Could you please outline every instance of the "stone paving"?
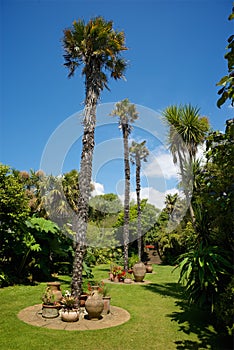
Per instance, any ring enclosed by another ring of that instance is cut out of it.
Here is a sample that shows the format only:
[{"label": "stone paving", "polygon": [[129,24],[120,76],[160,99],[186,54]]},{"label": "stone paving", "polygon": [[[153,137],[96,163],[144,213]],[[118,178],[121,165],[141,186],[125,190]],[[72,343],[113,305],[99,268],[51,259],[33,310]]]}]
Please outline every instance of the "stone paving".
[{"label": "stone paving", "polygon": [[79,320],[76,322],[66,322],[62,321],[60,316],[52,319],[42,318],[42,305],[38,304],[33,306],[30,306],[22,310],[18,314],[18,318],[23,321],[31,325],[43,328],[48,328],[52,329],[65,330],[79,331],[90,330],[94,330],[112,327],[122,324],[126,322],[130,319],[130,314],[125,310],[119,307],[115,306],[110,306],[110,313],[106,315],[102,315],[101,319],[97,320],[90,320],[88,319],[84,309],[82,307]]},{"label": "stone paving", "polygon": [[[102,281],[105,283],[115,284],[116,286],[116,284],[119,285],[117,284],[122,285],[146,285],[152,283],[152,282],[148,280],[144,280],[141,282],[137,282],[133,280],[131,280],[131,283],[117,282],[112,281],[109,279],[103,279]],[[155,274],[155,272],[151,272],[153,273],[149,273],[151,274]]]}]

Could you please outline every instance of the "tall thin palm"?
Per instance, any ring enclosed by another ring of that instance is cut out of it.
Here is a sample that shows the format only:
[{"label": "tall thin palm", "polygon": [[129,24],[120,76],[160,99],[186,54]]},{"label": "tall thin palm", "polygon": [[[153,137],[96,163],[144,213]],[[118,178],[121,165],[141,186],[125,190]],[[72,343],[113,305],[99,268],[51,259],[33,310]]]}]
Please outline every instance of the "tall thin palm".
[{"label": "tall thin palm", "polygon": [[136,165],[136,185],[137,207],[137,229],[138,251],[138,256],[139,260],[141,260],[142,250],[142,243],[141,224],[141,200],[140,196],[141,184],[140,178],[141,168],[141,163],[142,161],[146,162],[149,154],[149,152],[146,146],[145,145],[146,141],[144,141],[140,143],[133,141],[131,146],[130,149],[130,159],[132,163]]},{"label": "tall thin palm", "polygon": [[114,109],[110,115],[119,117],[119,127],[122,131],[124,148],[124,156],[125,178],[125,186],[124,209],[124,225],[123,229],[124,251],[124,267],[126,271],[128,268],[128,256],[129,234],[129,213],[130,191],[130,174],[129,153],[128,138],[131,132],[132,128],[131,124],[138,118],[138,113],[134,104],[131,104],[128,99],[124,99],[116,104]]},{"label": "tall thin palm", "polygon": [[[209,124],[207,118],[199,116],[199,109],[188,104],[189,105],[179,106],[174,105],[170,106],[163,111],[163,116],[169,126],[168,140],[170,149],[173,156],[173,160],[175,164],[179,162],[180,171],[185,194],[189,207],[190,213],[193,223],[195,223],[195,218],[193,209],[189,199],[191,190],[191,181],[186,181],[186,179],[193,177],[192,170],[192,166],[187,166],[190,164],[195,160],[198,147],[204,140],[205,136],[209,129]],[[190,176],[188,176],[188,170],[190,167]]]},{"label": "tall thin palm", "polygon": [[86,238],[88,215],[88,203],[90,195],[90,185],[92,173],[92,164],[94,145],[94,135],[96,123],[96,108],[101,92],[104,88],[108,88],[108,72],[112,78],[117,80],[124,77],[124,73],[126,66],[126,62],[119,54],[128,48],[125,47],[125,37],[123,32],[114,31],[112,21],[106,21],[101,17],[96,17],[85,24],[83,20],[74,21],[71,29],[66,29],[64,32],[63,44],[65,52],[65,65],[69,70],[69,77],[73,76],[75,71],[79,66],[83,65],[82,73],[85,78],[85,105],[83,123],[84,129],[82,143],[82,150],[79,177],[79,187],[80,193],[78,201],[78,214],[76,227],[73,228],[76,233],[76,243],[73,267],[72,284],[72,294],[79,300],[81,294],[82,284],[82,268],[84,256],[86,249]]}]

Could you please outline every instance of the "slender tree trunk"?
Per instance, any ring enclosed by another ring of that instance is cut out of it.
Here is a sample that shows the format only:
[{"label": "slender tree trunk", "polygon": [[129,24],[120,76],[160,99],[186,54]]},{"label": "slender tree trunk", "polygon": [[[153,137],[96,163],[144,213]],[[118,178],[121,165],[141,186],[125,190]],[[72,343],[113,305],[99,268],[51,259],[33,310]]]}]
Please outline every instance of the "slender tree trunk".
[{"label": "slender tree trunk", "polygon": [[129,235],[129,205],[130,197],[129,199],[130,187],[130,171],[129,156],[128,135],[128,128],[126,123],[123,129],[124,153],[125,176],[125,188],[124,209],[124,225],[123,230],[124,250],[124,268],[126,272],[128,269],[128,255]]},{"label": "slender tree trunk", "polygon": [[79,186],[78,209],[77,221],[75,225],[76,238],[74,244],[74,250],[75,254],[74,258],[72,280],[71,284],[72,294],[77,300],[76,306],[79,306],[79,301],[82,290],[82,274],[84,257],[86,252],[86,236],[88,220],[88,208],[90,193],[90,185],[92,177],[92,163],[94,147],[94,135],[96,123],[96,107],[99,96],[99,92],[94,81],[96,81],[94,77],[96,70],[95,66],[91,67],[91,72],[87,78],[86,83],[86,95],[84,115],[83,123],[84,127],[82,143],[82,151],[79,178]]},{"label": "slender tree trunk", "polygon": [[141,261],[142,249],[141,230],[141,209],[140,190],[140,164],[140,160],[138,156],[136,158],[136,186],[137,204],[137,237],[138,245],[138,255],[139,261]]},{"label": "slender tree trunk", "polygon": [[186,196],[186,201],[188,205],[190,214],[192,221],[193,226],[195,227],[195,217],[193,208],[191,203],[191,199],[189,197],[187,186],[185,179],[185,176],[183,166],[182,156],[179,150],[178,152],[179,160],[181,173],[182,181],[185,186],[184,188],[185,198]]}]

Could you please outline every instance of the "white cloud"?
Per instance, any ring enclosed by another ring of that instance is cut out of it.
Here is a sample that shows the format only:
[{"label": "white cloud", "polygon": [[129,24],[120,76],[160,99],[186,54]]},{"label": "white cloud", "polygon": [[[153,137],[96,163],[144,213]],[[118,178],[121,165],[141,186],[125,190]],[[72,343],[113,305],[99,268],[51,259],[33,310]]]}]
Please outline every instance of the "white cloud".
[{"label": "white cloud", "polygon": [[147,198],[148,199],[148,203],[152,204],[156,207],[160,209],[162,209],[164,206],[165,208],[165,198],[168,193],[172,194],[177,193],[178,193],[178,190],[175,188],[168,190],[165,192],[161,192],[153,188],[142,188],[141,193],[142,200],[143,198]]},{"label": "white cloud", "polygon": [[[156,207],[160,209],[163,209],[165,206],[165,199],[166,195],[170,193],[170,194],[179,193],[178,189],[174,188],[168,190],[164,192],[161,192],[152,187],[145,187],[141,189],[141,195],[140,193],[141,199],[148,199],[148,203],[152,204]],[[136,192],[131,192],[130,195],[130,200],[134,200],[136,203]],[[124,200],[124,195],[119,195],[119,197],[123,203]]]},{"label": "white cloud", "polygon": [[206,143],[204,142],[203,144],[198,146],[197,150],[196,159],[199,159],[201,162],[201,164],[205,164],[207,160],[206,159],[205,155],[206,147]]},{"label": "white cloud", "polygon": [[92,185],[94,185],[95,189],[91,192],[92,197],[93,196],[101,195],[105,194],[104,189],[104,185],[96,182],[93,182]]},{"label": "white cloud", "polygon": [[178,176],[178,168],[174,165],[172,155],[161,148],[157,149],[155,152],[150,154],[150,158],[145,167],[144,168],[144,174],[149,177],[164,177],[162,178],[169,180],[167,179],[177,178]]}]

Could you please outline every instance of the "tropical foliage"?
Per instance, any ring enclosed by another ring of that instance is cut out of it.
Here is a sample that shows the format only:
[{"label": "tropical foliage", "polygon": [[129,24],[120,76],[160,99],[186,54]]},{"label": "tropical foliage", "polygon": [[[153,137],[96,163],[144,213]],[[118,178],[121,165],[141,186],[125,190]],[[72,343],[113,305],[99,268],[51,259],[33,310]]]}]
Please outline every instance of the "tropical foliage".
[{"label": "tropical foliage", "polygon": [[[231,105],[234,106],[234,35],[232,34],[228,39],[228,44],[226,48],[229,51],[225,54],[224,58],[227,60],[228,68],[228,75],[222,77],[220,81],[216,84],[217,86],[221,87],[218,91],[218,95],[219,93],[220,97],[217,102],[217,106],[220,108],[229,98],[231,101]],[[228,18],[230,21],[234,19],[234,7],[233,5],[232,12]]]},{"label": "tropical foliage", "polygon": [[190,212],[193,223],[195,223],[195,218],[191,200],[193,189],[193,163],[195,162],[198,146],[202,144],[209,129],[209,124],[207,118],[200,116],[198,107],[194,107],[190,105],[179,106],[173,105],[166,108],[163,112],[163,116],[169,128],[168,139],[169,148],[172,154],[174,163],[179,165],[181,180],[181,186],[183,189]]},{"label": "tropical foliage", "polygon": [[[223,301],[227,296],[225,291],[230,290],[231,277],[233,273],[233,255],[234,251],[233,230],[233,185],[234,181],[233,156],[234,120],[228,120],[225,133],[215,132],[211,133],[207,139],[206,145],[207,149],[206,156],[208,160],[200,170],[197,179],[199,185],[193,195],[196,221],[195,232],[195,241],[191,246],[191,251],[182,256],[180,261],[181,275],[181,280],[185,281],[187,291],[189,300],[210,308],[219,317],[218,305],[224,305]],[[227,311],[228,316],[226,322],[222,319],[223,324],[232,329],[230,322],[230,313]],[[227,305],[227,310],[230,309]]]}]

